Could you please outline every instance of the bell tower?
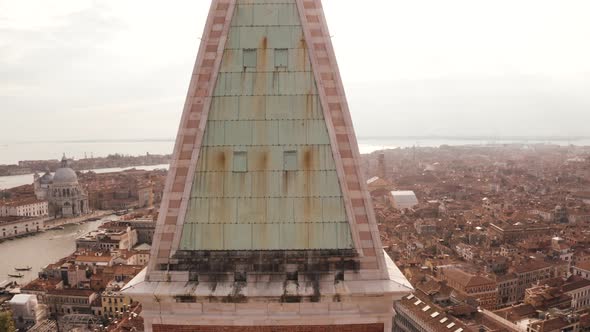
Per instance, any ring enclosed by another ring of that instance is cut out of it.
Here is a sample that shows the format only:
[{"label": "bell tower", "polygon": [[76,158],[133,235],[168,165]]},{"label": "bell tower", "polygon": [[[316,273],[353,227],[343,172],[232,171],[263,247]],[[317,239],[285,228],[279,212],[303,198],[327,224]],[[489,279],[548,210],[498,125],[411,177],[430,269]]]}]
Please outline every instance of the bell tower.
[{"label": "bell tower", "polygon": [[146,331],[349,331],[376,332],[391,331],[394,301],[413,289],[383,250],[369,194],[359,168],[360,155],[343,87],[320,0],[213,0],[187,97],[161,207],[148,268],[127,286],[126,292],[143,304]]}]

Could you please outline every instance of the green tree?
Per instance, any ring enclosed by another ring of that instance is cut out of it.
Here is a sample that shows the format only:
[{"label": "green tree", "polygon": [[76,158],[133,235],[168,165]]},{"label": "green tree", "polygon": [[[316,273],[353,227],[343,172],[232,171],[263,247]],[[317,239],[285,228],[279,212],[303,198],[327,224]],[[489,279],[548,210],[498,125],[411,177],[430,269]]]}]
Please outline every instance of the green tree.
[{"label": "green tree", "polygon": [[16,330],[11,314],[8,312],[3,312],[1,313],[0,314],[0,332],[15,332]]}]

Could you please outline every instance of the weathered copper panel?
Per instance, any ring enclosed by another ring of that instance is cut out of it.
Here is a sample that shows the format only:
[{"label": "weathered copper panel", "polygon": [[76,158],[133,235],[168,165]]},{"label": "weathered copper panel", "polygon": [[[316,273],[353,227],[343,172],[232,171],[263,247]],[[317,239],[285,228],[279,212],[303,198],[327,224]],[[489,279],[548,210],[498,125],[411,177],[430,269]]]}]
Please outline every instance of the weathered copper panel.
[{"label": "weathered copper panel", "polygon": [[269,250],[277,250],[282,248],[283,244],[280,239],[280,224],[275,224],[270,223],[266,224],[256,224],[252,225],[253,243],[253,249],[255,244],[263,244]]}]

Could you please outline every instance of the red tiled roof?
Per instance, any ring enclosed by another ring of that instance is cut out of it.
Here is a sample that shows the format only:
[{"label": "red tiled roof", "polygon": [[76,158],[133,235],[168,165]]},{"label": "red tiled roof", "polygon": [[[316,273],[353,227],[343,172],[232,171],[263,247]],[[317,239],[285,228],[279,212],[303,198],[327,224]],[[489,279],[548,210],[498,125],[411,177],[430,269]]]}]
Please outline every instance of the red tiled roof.
[{"label": "red tiled roof", "polygon": [[485,285],[494,284],[494,281],[488,278],[482,276],[470,274],[459,269],[447,269],[442,273],[447,277],[445,278],[451,279],[462,285],[464,287],[475,287]]},{"label": "red tiled roof", "polygon": [[576,265],[575,267],[582,270],[590,271],[590,261],[584,261],[586,262],[581,262]]},{"label": "red tiled roof", "polygon": [[47,293],[48,295],[65,296],[90,297],[90,296],[95,293],[94,291],[85,289],[56,289],[52,290],[49,290]]}]

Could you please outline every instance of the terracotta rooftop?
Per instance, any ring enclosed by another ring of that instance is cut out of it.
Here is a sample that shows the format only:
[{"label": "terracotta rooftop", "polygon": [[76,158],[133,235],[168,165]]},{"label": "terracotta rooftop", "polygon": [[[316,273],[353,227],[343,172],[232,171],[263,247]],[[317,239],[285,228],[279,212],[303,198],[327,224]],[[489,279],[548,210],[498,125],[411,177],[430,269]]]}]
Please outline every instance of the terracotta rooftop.
[{"label": "terracotta rooftop", "polygon": [[0,200],[0,206],[11,206],[9,207],[28,205],[46,202],[48,201],[39,200],[35,197],[26,197],[24,198],[20,198],[8,200]]},{"label": "terracotta rooftop", "polygon": [[590,261],[584,261],[586,262],[581,262],[577,264],[576,263],[576,268],[583,270],[590,271]]},{"label": "terracotta rooftop", "polygon": [[531,328],[535,330],[543,332],[544,331],[559,331],[573,323],[568,322],[564,317],[556,317],[547,320],[534,322],[531,324]]},{"label": "terracotta rooftop", "polygon": [[128,276],[132,277],[136,275],[144,269],[144,266],[136,265],[116,265],[104,270],[106,273],[107,269],[109,271],[116,275]]},{"label": "terracotta rooftop", "polygon": [[57,285],[63,281],[59,279],[35,279],[23,287],[22,286],[21,291],[46,291],[54,289],[56,289]]},{"label": "terracotta rooftop", "polygon": [[590,280],[582,278],[580,278],[576,280],[565,284],[561,288],[563,292],[568,292],[576,290],[582,288],[589,287],[590,285]]},{"label": "terracotta rooftop", "polygon": [[528,304],[521,304],[519,305],[510,307],[495,311],[497,315],[510,321],[516,321],[520,320],[524,318],[530,317],[536,314],[536,309],[532,305]]},{"label": "terracotta rooftop", "polygon": [[545,262],[538,260],[531,260],[523,264],[516,264],[514,269],[516,273],[520,273],[520,274],[534,271],[544,269],[551,267],[551,265]]},{"label": "terracotta rooftop", "polygon": [[76,257],[76,261],[79,262],[94,262],[92,263],[99,262],[107,262],[107,263],[113,260],[113,257],[109,255],[80,255]]},{"label": "terracotta rooftop", "polygon": [[431,279],[427,281],[422,283],[421,283],[416,286],[416,290],[417,289],[421,291],[427,295],[431,295],[437,293],[441,288],[441,283]]},{"label": "terracotta rooftop", "polygon": [[65,296],[66,296],[89,297],[96,292],[86,289],[54,289],[54,290],[47,291],[48,295]]},{"label": "terracotta rooftop", "polygon": [[493,284],[494,281],[486,277],[478,275],[474,275],[455,268],[445,269],[443,273],[448,279],[451,279],[462,285],[464,287],[475,287],[485,285]]}]

